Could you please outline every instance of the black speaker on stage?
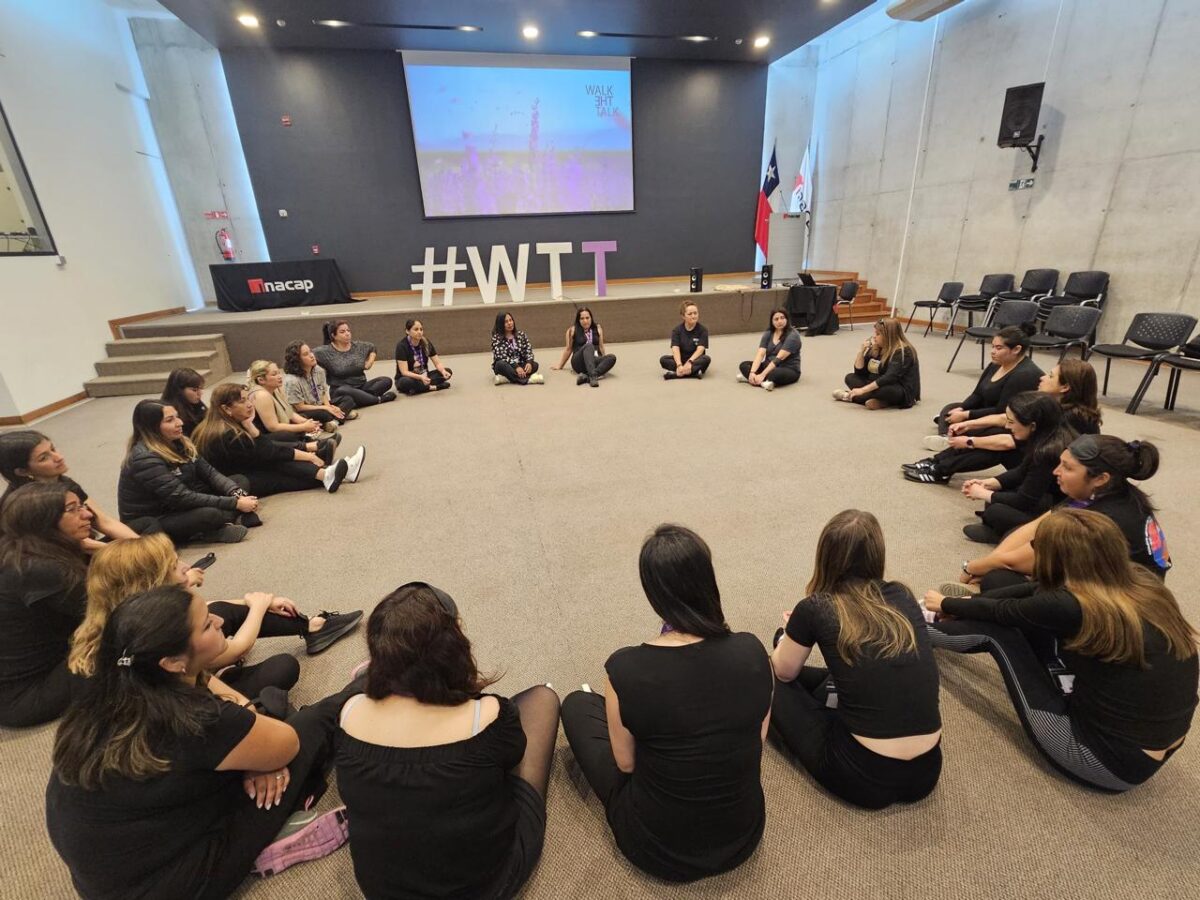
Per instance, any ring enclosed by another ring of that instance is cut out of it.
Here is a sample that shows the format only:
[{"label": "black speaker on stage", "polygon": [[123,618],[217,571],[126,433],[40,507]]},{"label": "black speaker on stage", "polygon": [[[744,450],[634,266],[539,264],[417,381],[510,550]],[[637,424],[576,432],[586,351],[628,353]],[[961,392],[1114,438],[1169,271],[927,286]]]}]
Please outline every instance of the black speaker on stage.
[{"label": "black speaker on stage", "polygon": [[773,265],[769,264],[763,264],[760,274],[760,288],[765,289],[771,288],[773,283]]},{"label": "black speaker on stage", "polygon": [[703,269],[700,267],[690,267],[690,274],[689,289],[691,293],[697,293],[703,291]]},{"label": "black speaker on stage", "polygon": [[1045,82],[1009,88],[1006,94],[998,143],[1000,148],[1026,147],[1034,144]]}]

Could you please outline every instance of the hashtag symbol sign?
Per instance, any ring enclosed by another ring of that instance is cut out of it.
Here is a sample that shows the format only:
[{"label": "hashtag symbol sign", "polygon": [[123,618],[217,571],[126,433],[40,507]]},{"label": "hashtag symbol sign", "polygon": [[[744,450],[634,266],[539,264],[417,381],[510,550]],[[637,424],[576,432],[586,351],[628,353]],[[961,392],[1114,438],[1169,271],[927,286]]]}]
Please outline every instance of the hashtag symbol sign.
[{"label": "hashtag symbol sign", "polygon": [[[447,251],[445,264],[435,263],[435,247],[425,247],[423,264],[411,266],[412,273],[423,276],[421,281],[411,283],[411,290],[421,289],[422,307],[432,307],[433,290],[440,287],[443,292],[443,306],[451,306],[453,302],[453,294],[456,289],[466,287],[465,282],[455,280],[456,273],[466,270],[467,264],[457,262],[457,246],[449,246]],[[440,274],[441,280],[436,279]]]}]

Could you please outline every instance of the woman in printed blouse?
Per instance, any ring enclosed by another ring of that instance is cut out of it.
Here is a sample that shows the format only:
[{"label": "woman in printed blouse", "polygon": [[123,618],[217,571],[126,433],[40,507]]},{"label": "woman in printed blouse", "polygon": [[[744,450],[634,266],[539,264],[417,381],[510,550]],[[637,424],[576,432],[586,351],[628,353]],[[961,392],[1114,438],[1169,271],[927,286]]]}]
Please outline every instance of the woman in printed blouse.
[{"label": "woman in printed blouse", "polygon": [[531,344],[525,332],[517,330],[512,315],[507,313],[497,314],[491,337],[493,360],[494,383],[498,386],[505,383],[522,384],[543,384],[543,376],[537,373],[539,366],[535,359]]}]

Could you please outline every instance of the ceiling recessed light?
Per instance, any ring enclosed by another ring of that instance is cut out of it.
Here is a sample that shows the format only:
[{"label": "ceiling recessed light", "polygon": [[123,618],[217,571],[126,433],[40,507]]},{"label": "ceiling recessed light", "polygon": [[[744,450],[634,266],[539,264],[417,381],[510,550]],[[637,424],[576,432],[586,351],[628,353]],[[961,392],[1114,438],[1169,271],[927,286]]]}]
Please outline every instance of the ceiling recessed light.
[{"label": "ceiling recessed light", "polygon": [[457,30],[465,32],[477,32],[482,30],[479,26],[467,25],[460,25],[462,26],[457,26]]},{"label": "ceiling recessed light", "polygon": [[332,28],[338,28],[350,26],[352,23],[344,20],[328,19],[316,20],[314,24]]},{"label": "ceiling recessed light", "polygon": [[760,35],[754,39],[753,46],[758,49],[762,49],[769,45],[770,41],[770,37],[765,35]]},{"label": "ceiling recessed light", "polygon": [[259,27],[259,19],[254,14],[245,14],[237,15],[237,21],[246,28],[255,28]]},{"label": "ceiling recessed light", "polygon": [[577,32],[578,36],[586,38],[593,38],[597,36],[597,32],[590,30],[584,30]]},{"label": "ceiling recessed light", "polygon": [[698,43],[711,41],[713,38],[701,35],[690,35],[683,38],[685,40]]},{"label": "ceiling recessed light", "polygon": [[526,39],[536,39],[540,33],[539,28],[535,25],[530,24],[523,27],[522,34]]}]

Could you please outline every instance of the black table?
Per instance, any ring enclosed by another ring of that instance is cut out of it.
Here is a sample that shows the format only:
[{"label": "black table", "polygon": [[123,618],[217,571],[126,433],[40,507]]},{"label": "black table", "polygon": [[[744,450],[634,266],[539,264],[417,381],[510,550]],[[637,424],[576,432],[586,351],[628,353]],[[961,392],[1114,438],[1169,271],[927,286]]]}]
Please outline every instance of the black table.
[{"label": "black table", "polygon": [[837,333],[839,326],[838,318],[833,312],[836,299],[836,286],[826,284],[819,284],[815,286],[795,285],[789,289],[786,305],[792,324],[798,327],[805,327],[805,334],[810,337]]},{"label": "black table", "polygon": [[335,259],[272,262],[215,264],[210,266],[219,309],[226,311],[245,311],[353,302]]}]

